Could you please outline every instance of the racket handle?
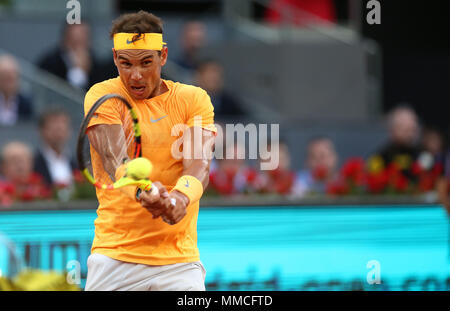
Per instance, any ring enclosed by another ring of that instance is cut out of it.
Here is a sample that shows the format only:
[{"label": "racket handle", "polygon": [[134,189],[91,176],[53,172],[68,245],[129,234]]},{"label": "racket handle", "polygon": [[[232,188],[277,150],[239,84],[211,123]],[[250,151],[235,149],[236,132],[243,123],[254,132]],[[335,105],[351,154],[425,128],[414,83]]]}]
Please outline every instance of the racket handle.
[{"label": "racket handle", "polygon": [[[153,187],[153,186],[149,189],[151,190],[145,190],[145,192],[151,192],[149,193],[155,195],[159,193],[159,191],[157,187]],[[140,194],[141,194],[143,190],[142,188],[138,188],[136,191],[136,199],[139,200]]]},{"label": "racket handle", "polygon": [[151,193],[149,194],[155,195],[159,194],[159,191],[157,187],[153,187],[153,185],[150,190],[146,191],[149,192]]}]

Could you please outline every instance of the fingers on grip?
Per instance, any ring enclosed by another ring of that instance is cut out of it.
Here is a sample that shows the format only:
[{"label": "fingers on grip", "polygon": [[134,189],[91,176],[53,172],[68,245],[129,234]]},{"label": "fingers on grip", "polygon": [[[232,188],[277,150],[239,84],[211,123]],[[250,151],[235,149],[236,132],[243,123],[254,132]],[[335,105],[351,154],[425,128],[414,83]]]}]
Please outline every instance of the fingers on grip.
[{"label": "fingers on grip", "polygon": [[150,189],[149,193],[150,191],[150,194],[155,196],[159,194],[159,190],[158,189],[156,186],[154,186]]}]

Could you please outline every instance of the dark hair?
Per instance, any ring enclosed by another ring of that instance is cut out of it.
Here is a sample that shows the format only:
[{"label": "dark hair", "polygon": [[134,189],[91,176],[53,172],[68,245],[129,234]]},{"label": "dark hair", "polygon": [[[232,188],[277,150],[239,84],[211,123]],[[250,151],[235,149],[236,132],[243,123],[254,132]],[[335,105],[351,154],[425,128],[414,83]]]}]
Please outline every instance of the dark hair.
[{"label": "dark hair", "polygon": [[68,118],[70,121],[70,117],[67,111],[62,108],[58,107],[50,107],[40,114],[38,122],[38,125],[40,129],[44,128],[44,127],[50,118],[56,116],[64,116]]},{"label": "dark hair", "polygon": [[138,11],[140,12],[135,13],[131,13],[123,14],[113,21],[112,26],[110,33],[110,38],[112,39],[116,33],[136,33],[139,35],[137,37],[144,33],[163,33],[163,24],[162,20],[158,17],[152,14],[142,10]]}]

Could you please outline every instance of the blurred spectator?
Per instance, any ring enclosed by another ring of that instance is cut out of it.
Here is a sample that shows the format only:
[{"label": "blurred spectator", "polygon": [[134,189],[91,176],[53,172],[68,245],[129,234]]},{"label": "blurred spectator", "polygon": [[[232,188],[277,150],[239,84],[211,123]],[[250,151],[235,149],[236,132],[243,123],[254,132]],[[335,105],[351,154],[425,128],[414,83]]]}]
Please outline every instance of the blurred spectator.
[{"label": "blurred spectator", "polygon": [[65,80],[73,86],[78,88],[87,89],[97,82],[103,80],[102,71],[91,49],[90,27],[85,21],[80,24],[70,24],[64,23],[63,35],[59,46],[54,48],[42,57],[38,62],[38,66],[47,71]]},{"label": "blurred spectator", "polygon": [[0,58],[0,125],[14,125],[20,120],[27,120],[31,118],[33,114],[33,107],[31,101],[26,97],[20,93],[19,67],[14,57],[9,55],[2,55]]},{"label": "blurred spectator", "polygon": [[433,127],[427,127],[423,130],[422,135],[422,140],[421,144],[425,150],[429,152],[434,156],[438,156],[442,154],[444,146],[444,140],[443,136],[439,130]]},{"label": "blurred spectator", "polygon": [[370,157],[369,161],[369,165],[373,162],[380,162],[380,167],[387,167],[390,165],[396,165],[408,179],[411,177],[410,170],[414,162],[416,162],[422,150],[418,142],[419,136],[419,124],[417,116],[413,109],[412,109],[407,106],[400,106],[395,108],[388,114],[389,140],[376,154]]},{"label": "blurred spectator", "polygon": [[[258,192],[265,192],[274,193],[282,195],[289,195],[293,194],[296,177],[295,172],[291,168],[291,155],[287,144],[283,141],[278,141],[278,167],[272,170],[263,170],[259,172],[260,176],[256,176],[252,184],[254,188],[258,190]],[[276,151],[272,150],[273,144],[268,145],[268,151],[272,156]],[[261,158],[260,162],[270,161],[270,158],[263,160]]]},{"label": "blurred spectator", "polygon": [[293,192],[297,196],[302,196],[311,193],[319,193],[324,194],[326,191],[327,184],[335,180],[338,176],[338,156],[333,143],[330,138],[324,137],[319,137],[311,139],[307,145],[307,152],[305,164],[306,168],[298,173]]},{"label": "blurred spectator", "polygon": [[46,187],[41,176],[33,171],[33,160],[31,148],[22,142],[15,141],[5,144],[1,151],[0,171],[3,179],[0,184],[0,205],[7,205],[15,200],[31,200],[41,198],[48,198],[52,195],[50,189]]},{"label": "blurred spectator", "polygon": [[182,30],[180,39],[181,49],[181,54],[179,58],[174,61],[184,69],[192,74],[193,74],[196,69],[199,61],[198,56],[200,49],[204,47],[206,40],[206,26],[202,22],[198,21],[188,21],[182,26]]},{"label": "blurred spectator", "polygon": [[215,118],[220,121],[223,118],[244,116],[245,112],[242,106],[233,95],[224,90],[223,67],[215,61],[211,60],[207,60],[200,63],[195,75],[196,85],[205,90],[211,98],[212,103],[214,107]]},{"label": "blurred spectator", "polygon": [[270,0],[269,7],[266,12],[266,21],[272,24],[278,24],[285,23],[291,25],[302,26],[306,26],[309,24],[322,24],[327,25],[331,23],[337,23],[336,14],[333,0]]},{"label": "blurred spectator", "polygon": [[33,172],[33,168],[32,155],[31,150],[29,146],[23,143],[19,142],[11,142],[6,144],[3,148],[1,153],[2,157],[2,168],[1,172],[4,178],[9,181],[19,184],[23,184],[27,182],[29,177]]},{"label": "blurred spectator", "polygon": [[43,113],[39,120],[39,127],[42,143],[39,148],[35,151],[34,160],[35,171],[42,175],[46,183],[53,186],[62,187],[71,185],[73,181],[73,172],[76,168],[76,161],[70,156],[70,152],[67,149],[67,144],[71,134],[70,117],[64,110],[54,108]]}]

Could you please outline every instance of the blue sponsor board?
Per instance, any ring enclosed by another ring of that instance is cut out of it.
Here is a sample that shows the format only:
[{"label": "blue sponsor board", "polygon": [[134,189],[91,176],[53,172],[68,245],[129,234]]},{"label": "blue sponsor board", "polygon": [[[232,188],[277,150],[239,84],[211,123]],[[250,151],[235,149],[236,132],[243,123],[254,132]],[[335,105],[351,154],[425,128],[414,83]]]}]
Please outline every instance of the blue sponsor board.
[{"label": "blue sponsor board", "polygon": [[[201,208],[198,224],[198,244],[202,260],[207,270],[206,284],[208,290],[450,290],[449,222],[442,208],[436,205],[404,206],[384,206],[247,207]],[[22,264],[30,267],[63,271],[72,269],[68,262],[78,260],[81,264],[82,288],[87,274],[86,263],[94,233],[95,210],[59,210],[55,211],[4,211],[0,213],[0,232],[15,244],[17,254],[22,260]],[[16,269],[11,252],[0,239],[0,268],[4,276],[10,274]]]}]

